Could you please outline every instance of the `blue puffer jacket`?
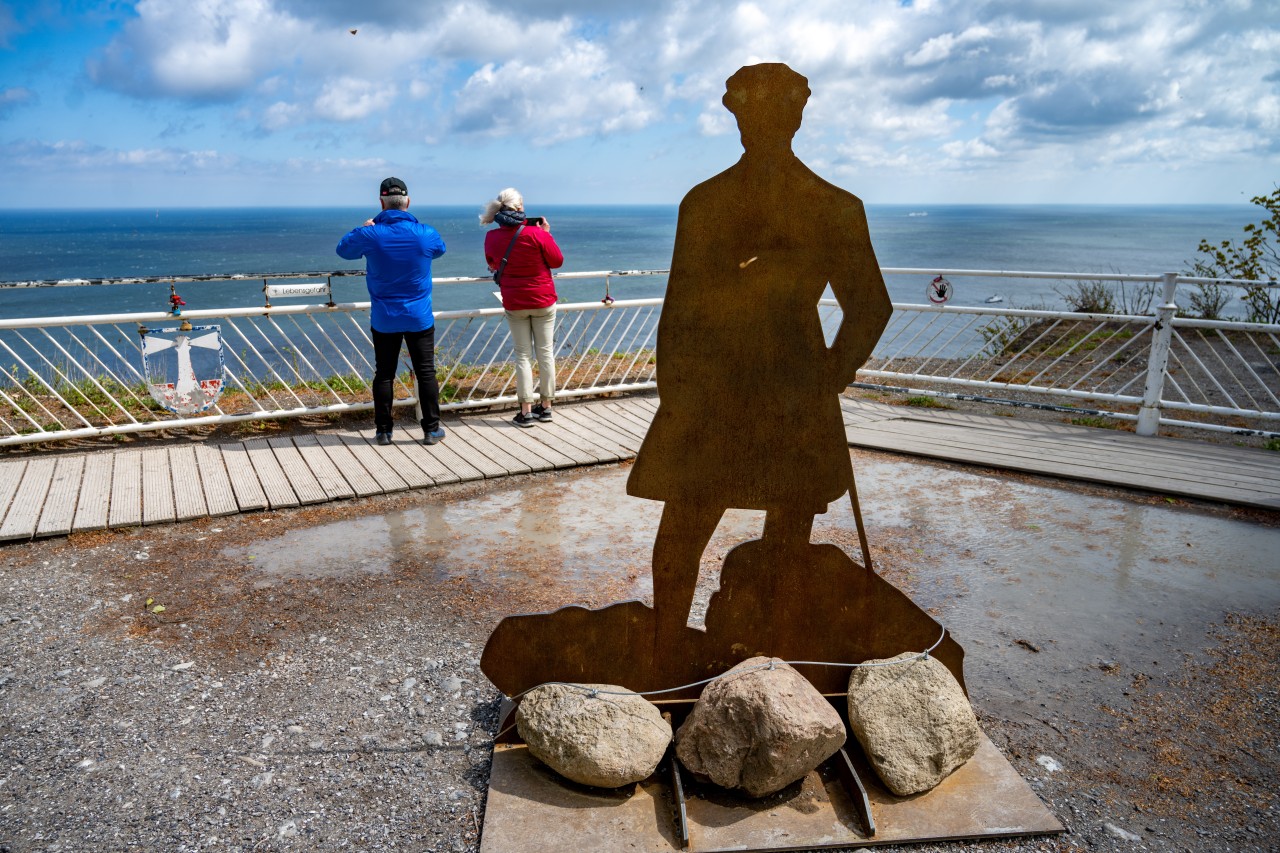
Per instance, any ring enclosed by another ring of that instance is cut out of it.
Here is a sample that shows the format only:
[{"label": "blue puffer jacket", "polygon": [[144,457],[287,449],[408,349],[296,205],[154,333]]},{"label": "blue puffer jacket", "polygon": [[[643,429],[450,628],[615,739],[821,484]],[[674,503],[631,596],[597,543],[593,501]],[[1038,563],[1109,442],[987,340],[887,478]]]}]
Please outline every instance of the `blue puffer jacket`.
[{"label": "blue puffer jacket", "polygon": [[382,333],[423,331],[435,325],[432,310],[432,260],[446,253],[445,243],[437,231],[406,211],[389,209],[381,212],[373,219],[374,225],[355,228],[342,238],[336,248],[337,254],[348,261],[366,257],[366,280],[372,304],[371,321],[372,328]]}]

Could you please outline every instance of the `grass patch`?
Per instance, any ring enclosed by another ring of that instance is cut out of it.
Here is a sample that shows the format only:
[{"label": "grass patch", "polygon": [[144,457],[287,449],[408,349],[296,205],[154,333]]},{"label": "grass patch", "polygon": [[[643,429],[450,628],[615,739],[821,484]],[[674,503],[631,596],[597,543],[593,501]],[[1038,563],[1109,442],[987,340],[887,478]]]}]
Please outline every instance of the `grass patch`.
[{"label": "grass patch", "polygon": [[1081,416],[1072,418],[1068,421],[1074,425],[1100,428],[1113,429],[1118,428],[1118,424],[1112,419],[1096,416]]},{"label": "grass patch", "polygon": [[910,397],[903,401],[903,405],[922,408],[943,409],[952,409],[953,407],[944,403],[933,397],[921,395]]},{"label": "grass patch", "polygon": [[1266,450],[1280,452],[1280,438],[1274,438],[1269,440],[1262,446]]}]

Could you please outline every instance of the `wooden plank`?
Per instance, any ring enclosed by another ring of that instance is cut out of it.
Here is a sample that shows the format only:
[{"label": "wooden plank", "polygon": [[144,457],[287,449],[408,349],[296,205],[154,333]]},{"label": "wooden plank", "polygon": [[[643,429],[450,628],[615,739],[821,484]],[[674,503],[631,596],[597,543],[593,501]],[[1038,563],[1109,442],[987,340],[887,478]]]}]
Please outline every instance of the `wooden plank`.
[{"label": "wooden plank", "polygon": [[408,484],[381,455],[377,446],[370,443],[360,432],[353,430],[343,430],[335,432],[369,475],[373,477],[383,492],[389,493],[408,489]]},{"label": "wooden plank", "polygon": [[141,451],[122,451],[117,453],[112,473],[112,479],[108,526],[113,527],[133,526],[141,523],[142,517]]},{"label": "wooden plank", "polygon": [[651,416],[646,413],[642,414],[633,407],[626,405],[624,401],[607,401],[603,407],[621,428],[625,429],[642,441],[646,435],[652,422]]},{"label": "wooden plank", "polygon": [[574,433],[558,427],[553,423],[540,423],[538,428],[528,431],[534,439],[573,462],[574,465],[593,465],[600,461],[598,454],[602,454],[603,450],[599,448],[586,449]]},{"label": "wooden plank", "polygon": [[[420,441],[396,441],[394,445],[405,457],[408,462],[418,468],[435,486],[458,482],[462,478],[447,466],[441,459],[438,450],[442,445],[436,445],[429,447],[422,445]],[[482,476],[476,471],[476,479]]]},{"label": "wooden plank", "polygon": [[539,425],[540,439],[557,441],[563,447],[570,448],[563,451],[580,459],[582,464],[594,464],[617,461],[620,457],[617,452],[603,446],[574,422],[562,416],[563,407],[558,407],[556,417],[553,422]]},{"label": "wooden plank", "polygon": [[178,521],[204,517],[209,514],[200,470],[197,462],[196,447],[191,445],[173,446],[169,450],[169,461],[172,478],[175,516]]},{"label": "wooden plank", "polygon": [[35,533],[38,536],[63,536],[71,532],[76,510],[77,498],[80,492],[86,457],[81,455],[59,457],[57,460],[49,492],[46,497]]},{"label": "wooden plank", "polygon": [[228,472],[223,454],[217,447],[198,445],[194,449],[204,501],[210,516],[224,516],[240,511],[235,492]]},{"label": "wooden plank", "polygon": [[319,438],[313,434],[294,436],[294,443],[305,462],[329,500],[350,498],[355,496],[355,491],[342,475],[324,448],[320,446]]},{"label": "wooden plank", "polygon": [[[1029,423],[1025,429],[1019,429],[1018,425],[1001,422],[997,424],[975,424],[968,427],[970,432],[991,437],[995,441],[1033,441],[1055,449],[1055,455],[1068,460],[1095,458],[1100,453],[1124,459],[1138,471],[1158,470],[1183,471],[1189,468],[1201,468],[1224,479],[1243,478],[1255,481],[1266,481],[1280,475],[1280,459],[1268,452],[1244,448],[1226,448],[1182,439],[1138,436],[1127,433],[1073,426],[1070,433],[1051,433],[1037,429]],[[947,423],[938,425],[955,428],[960,425]]]},{"label": "wooden plank", "polygon": [[172,523],[176,518],[172,473],[168,450],[165,446],[143,450],[141,458],[142,478],[142,524]]},{"label": "wooden plank", "polygon": [[299,506],[300,501],[290,484],[289,479],[267,440],[262,437],[243,441],[249,461],[252,465],[271,509]]},{"label": "wooden plank", "polygon": [[[465,458],[465,456],[452,446],[451,441],[447,436],[445,441],[432,446],[422,446],[424,451],[440,463],[446,466],[460,481],[465,482],[484,479],[484,473],[475,465]],[[447,426],[450,436],[453,428],[453,422]]]},{"label": "wooden plank", "polygon": [[659,398],[655,396],[653,397],[631,397],[638,409],[646,409],[652,414],[656,413],[659,405]]},{"label": "wooden plank", "polygon": [[316,434],[318,445],[323,450],[357,495],[363,497],[383,493],[382,487],[369,473],[337,434],[329,432]]},{"label": "wooden plank", "polygon": [[219,449],[238,506],[241,512],[264,509],[269,506],[267,496],[260,483],[254,467],[250,460],[248,451],[242,442],[222,444]]},{"label": "wooden plank", "polygon": [[[1280,465],[1269,471],[1256,466],[1249,468],[1229,468],[1215,461],[1177,453],[1167,444],[1158,444],[1151,451],[1145,447],[1133,448],[1106,442],[1089,443],[1086,437],[1076,436],[1069,441],[1039,433],[984,429],[912,419],[861,428],[866,432],[881,432],[894,436],[909,453],[909,445],[931,442],[956,445],[957,452],[964,448],[983,450],[992,447],[1008,455],[1011,461],[1025,459],[1039,465],[1056,465],[1064,471],[1075,466],[1118,474],[1125,473],[1136,476],[1149,476],[1156,473],[1174,480],[1193,483],[1202,481],[1220,486],[1268,490],[1280,480]],[[1136,439],[1144,443],[1175,441],[1153,439]],[[1106,482],[1114,482],[1109,475]]]},{"label": "wooden plank", "polygon": [[45,498],[49,491],[55,468],[55,460],[51,458],[36,458],[29,461],[23,473],[21,482],[12,499],[11,505],[0,528],[0,541],[19,539],[29,539],[34,535]]},{"label": "wooden plank", "polygon": [[571,407],[561,407],[556,416],[556,423],[562,427],[577,434],[579,438],[589,442],[602,451],[602,462],[610,462],[630,458],[634,453],[597,431],[594,424],[583,419]]},{"label": "wooden plank", "polygon": [[[563,469],[573,467],[579,464],[578,460],[566,454],[555,446],[559,442],[548,442],[538,428],[523,429],[510,424],[510,420],[496,416],[472,416],[469,421],[497,429],[506,428],[502,425],[510,426],[511,430],[510,441],[523,449],[526,459],[536,458],[542,460],[546,467]],[[539,470],[546,469],[539,466]]]},{"label": "wooden plank", "polygon": [[28,463],[25,460],[0,464],[0,521],[2,521],[21,482],[23,474]]},{"label": "wooden plank", "polygon": [[595,434],[611,442],[616,446],[626,452],[628,456],[633,456],[637,453],[642,442],[642,437],[638,437],[627,431],[620,428],[607,413],[593,406],[574,406],[570,413]]},{"label": "wooden plank", "polygon": [[292,489],[301,504],[306,505],[328,501],[328,495],[303,458],[298,449],[289,437],[278,436],[267,439],[269,444]]},{"label": "wooden plank", "polygon": [[[504,468],[508,474],[519,474],[530,473],[533,469],[533,465],[511,452],[504,439],[495,428],[482,425],[474,426],[468,418],[462,418],[458,423],[455,431],[467,436],[468,442],[481,451],[486,456]],[[510,429],[515,430],[522,429],[513,425]]]},{"label": "wooden plank", "polygon": [[[1230,487],[1194,478],[1186,480],[1171,476],[1173,472],[1139,472],[1120,470],[1105,463],[1094,465],[1067,465],[1054,458],[1052,447],[1041,447],[1039,453],[1017,454],[981,442],[950,435],[923,437],[950,440],[905,441],[904,438],[921,437],[913,434],[904,435],[884,430],[865,430],[858,436],[857,445],[1006,469],[1019,470],[1037,474],[1084,480],[1122,487],[1272,508],[1280,508],[1280,494]],[[964,432],[953,428],[950,432]]]},{"label": "wooden plank", "polygon": [[418,489],[432,486],[436,483],[426,472],[407,455],[410,448],[422,447],[417,441],[402,438],[387,446],[376,446],[384,461],[392,467],[400,477],[404,479],[410,489]]},{"label": "wooden plank", "polygon": [[111,452],[89,454],[86,458],[72,529],[74,531],[104,530],[107,524],[114,464],[116,454]]},{"label": "wooden plank", "polygon": [[446,441],[451,449],[482,474],[486,478],[494,478],[508,475],[507,469],[490,458],[476,446],[469,431],[465,432],[460,431],[456,422],[449,427],[449,432]]},{"label": "wooden plank", "polygon": [[537,428],[523,428],[515,426],[509,419],[499,418],[493,419],[482,417],[470,416],[465,419],[466,425],[527,466],[532,471],[543,471],[555,469],[557,464],[548,457],[553,455],[546,447],[535,439]]}]

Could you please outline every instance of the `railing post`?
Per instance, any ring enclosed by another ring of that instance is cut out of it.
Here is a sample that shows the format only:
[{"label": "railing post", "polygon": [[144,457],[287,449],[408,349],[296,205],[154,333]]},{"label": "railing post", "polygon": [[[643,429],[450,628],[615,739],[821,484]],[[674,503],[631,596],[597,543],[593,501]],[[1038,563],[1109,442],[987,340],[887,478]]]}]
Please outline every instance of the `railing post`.
[{"label": "railing post", "polygon": [[1162,395],[1173,331],[1172,320],[1176,314],[1177,306],[1175,302],[1177,279],[1177,273],[1164,273],[1162,279],[1162,289],[1163,303],[1157,307],[1142,404],[1138,414],[1136,433],[1142,436],[1155,436],[1158,431]]}]

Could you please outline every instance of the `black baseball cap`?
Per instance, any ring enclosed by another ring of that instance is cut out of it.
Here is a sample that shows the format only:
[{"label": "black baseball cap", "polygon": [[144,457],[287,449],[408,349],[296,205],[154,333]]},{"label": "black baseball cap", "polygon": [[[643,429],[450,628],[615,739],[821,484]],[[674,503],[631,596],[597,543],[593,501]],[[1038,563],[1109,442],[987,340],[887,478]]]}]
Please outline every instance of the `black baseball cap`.
[{"label": "black baseball cap", "polygon": [[382,181],[380,188],[380,196],[404,195],[408,195],[407,187],[403,181],[394,177],[389,177]]}]

